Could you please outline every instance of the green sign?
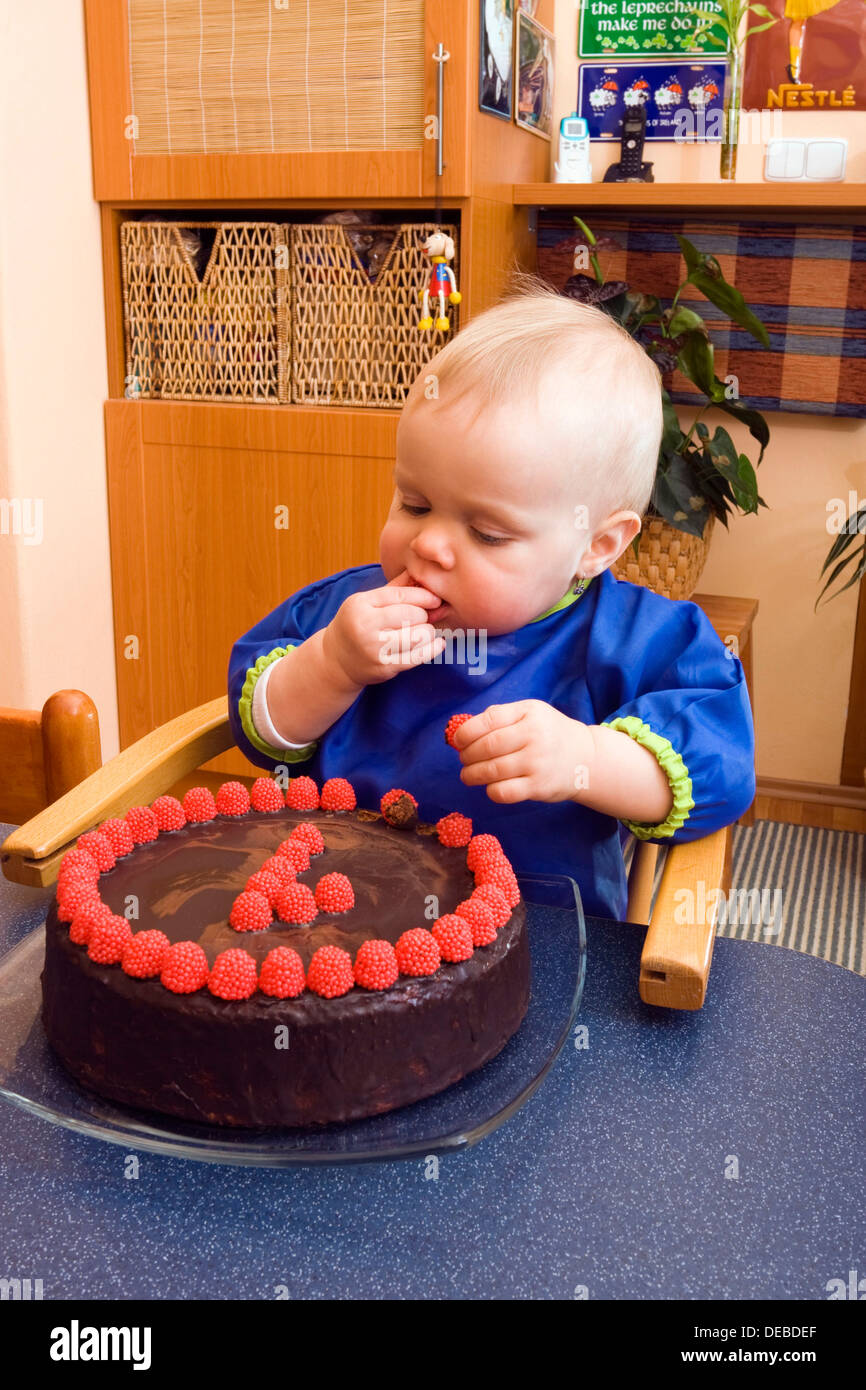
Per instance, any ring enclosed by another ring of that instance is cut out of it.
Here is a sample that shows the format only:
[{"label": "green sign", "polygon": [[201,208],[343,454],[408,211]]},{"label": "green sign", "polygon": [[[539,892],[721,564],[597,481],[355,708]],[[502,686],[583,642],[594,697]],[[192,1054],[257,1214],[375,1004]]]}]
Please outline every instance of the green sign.
[{"label": "green sign", "polygon": [[721,11],[717,0],[694,0],[694,6],[684,0],[580,0],[580,18],[578,52],[580,57],[631,56],[701,54],[722,58],[727,46],[724,33],[720,26],[714,26],[713,32],[726,47],[714,45],[705,34],[697,45],[693,40],[694,30],[702,23],[692,12],[693,8]]}]

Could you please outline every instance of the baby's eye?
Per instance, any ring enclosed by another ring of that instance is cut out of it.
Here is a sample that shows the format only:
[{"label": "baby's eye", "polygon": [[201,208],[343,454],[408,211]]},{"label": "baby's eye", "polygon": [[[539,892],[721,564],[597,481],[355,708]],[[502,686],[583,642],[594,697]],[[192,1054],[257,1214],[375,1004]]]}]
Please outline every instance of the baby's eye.
[{"label": "baby's eye", "polygon": [[400,509],[405,511],[413,515],[419,515],[429,510],[429,508],[411,505],[401,501]]},{"label": "baby's eye", "polygon": [[484,534],[474,528],[471,528],[478,539],[484,543],[490,545],[498,545],[506,543],[508,538],[504,537],[495,537]]},{"label": "baby's eye", "polygon": [[[489,545],[500,545],[506,543],[508,539],[507,537],[496,537],[488,535],[479,531],[475,528],[470,528],[475,536],[483,543]],[[420,515],[430,511],[428,507],[413,505],[401,501],[400,509],[412,515]]]}]

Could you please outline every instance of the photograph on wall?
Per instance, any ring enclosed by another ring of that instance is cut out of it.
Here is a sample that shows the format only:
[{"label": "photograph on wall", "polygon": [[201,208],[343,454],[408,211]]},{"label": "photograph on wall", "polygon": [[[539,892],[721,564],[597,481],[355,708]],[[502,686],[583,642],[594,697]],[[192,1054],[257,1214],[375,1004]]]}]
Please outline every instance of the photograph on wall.
[{"label": "photograph on wall", "polygon": [[766,7],[778,22],[749,38],[746,48],[743,103],[744,109],[817,110],[866,110],[866,4],[861,0],[765,0]]},{"label": "photograph on wall", "polygon": [[[702,21],[685,6],[673,5],[663,15],[657,12],[665,7],[659,4],[636,4],[634,0],[585,0],[580,9],[578,36],[578,57],[602,57],[618,55],[625,57],[705,54],[717,56],[724,51],[705,35],[696,44],[693,35]],[[727,47],[726,35],[720,25],[714,25],[711,31]]]},{"label": "photograph on wall", "polygon": [[480,0],[480,39],[479,108],[509,121],[512,117],[513,60],[514,44],[514,0]]},{"label": "photograph on wall", "polygon": [[697,142],[720,141],[723,129],[723,104],[726,69],[725,62],[699,64],[663,63],[629,64],[582,63],[579,68],[577,112],[586,119],[591,140],[611,140],[620,138],[623,115],[629,107],[642,106],[646,111],[646,141],[693,140]]},{"label": "photograph on wall", "polygon": [[549,140],[551,136],[554,78],[554,58],[555,42],[552,34],[522,10],[517,15],[516,61],[517,77],[515,120],[518,125]]}]

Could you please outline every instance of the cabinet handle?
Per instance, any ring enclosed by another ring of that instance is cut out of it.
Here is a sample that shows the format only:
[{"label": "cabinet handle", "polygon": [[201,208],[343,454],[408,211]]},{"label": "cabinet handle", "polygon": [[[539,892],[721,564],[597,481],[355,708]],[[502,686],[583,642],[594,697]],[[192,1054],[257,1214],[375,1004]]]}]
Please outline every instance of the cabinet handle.
[{"label": "cabinet handle", "polygon": [[444,149],[444,63],[450,59],[450,53],[444,49],[440,40],[437,49],[432,56],[438,66],[437,71],[437,165],[436,169],[437,177],[441,177],[444,169],[443,153]]}]

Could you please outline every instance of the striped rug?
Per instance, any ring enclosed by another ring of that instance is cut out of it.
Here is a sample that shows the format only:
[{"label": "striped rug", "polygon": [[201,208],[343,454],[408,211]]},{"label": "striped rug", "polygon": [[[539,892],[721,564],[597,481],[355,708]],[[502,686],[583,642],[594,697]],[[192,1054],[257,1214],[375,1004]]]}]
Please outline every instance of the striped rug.
[{"label": "striped rug", "polygon": [[[732,890],[724,906],[717,935],[736,939],[767,942],[822,958],[866,976],[866,834],[762,820],[751,826],[733,826]],[[658,887],[664,856],[660,856],[654,889]]]}]

